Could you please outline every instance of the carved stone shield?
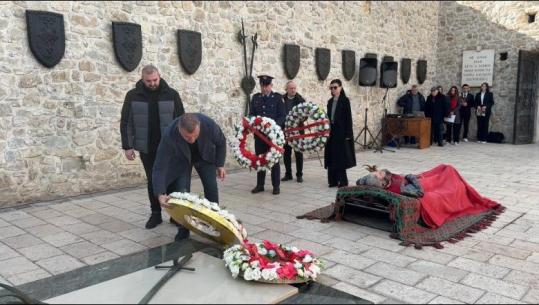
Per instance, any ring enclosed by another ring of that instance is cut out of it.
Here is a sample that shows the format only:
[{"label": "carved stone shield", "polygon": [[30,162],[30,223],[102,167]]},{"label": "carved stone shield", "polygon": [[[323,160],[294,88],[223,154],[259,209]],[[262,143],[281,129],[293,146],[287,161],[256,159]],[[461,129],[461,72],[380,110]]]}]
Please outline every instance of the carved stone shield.
[{"label": "carved stone shield", "polygon": [[285,71],[289,79],[295,78],[299,70],[300,64],[300,46],[296,45],[286,44],[284,46],[284,59]]},{"label": "carved stone shield", "polygon": [[407,58],[402,58],[401,61],[401,67],[400,71],[401,75],[401,79],[403,82],[403,84],[407,84],[410,78],[411,72],[411,59]]},{"label": "carved stone shield", "polygon": [[417,71],[416,71],[418,83],[421,84],[426,80],[427,68],[427,61],[425,60],[418,60],[417,63],[417,67],[416,65]]},{"label": "carved stone shield", "polygon": [[325,48],[316,48],[315,54],[316,60],[316,68],[319,80],[325,80],[329,74],[331,63],[331,59],[330,50]]},{"label": "carved stone shield", "polygon": [[112,22],[112,27],[114,51],[117,59],[121,66],[126,70],[130,72],[134,70],[140,63],[142,56],[142,40],[141,27],[139,24],[123,22]]},{"label": "carved stone shield", "polygon": [[27,33],[30,49],[38,61],[46,67],[51,68],[60,62],[65,52],[65,32],[63,15],[50,12],[42,11],[26,10]]},{"label": "carved stone shield", "polygon": [[343,74],[346,80],[350,81],[353,77],[355,73],[355,68],[356,64],[355,59],[355,51],[347,50],[343,50],[342,53],[342,64]]},{"label": "carved stone shield", "polygon": [[178,30],[177,35],[178,51],[180,62],[185,71],[189,74],[194,74],[199,67],[201,63],[202,55],[202,50],[201,33],[187,30]]}]

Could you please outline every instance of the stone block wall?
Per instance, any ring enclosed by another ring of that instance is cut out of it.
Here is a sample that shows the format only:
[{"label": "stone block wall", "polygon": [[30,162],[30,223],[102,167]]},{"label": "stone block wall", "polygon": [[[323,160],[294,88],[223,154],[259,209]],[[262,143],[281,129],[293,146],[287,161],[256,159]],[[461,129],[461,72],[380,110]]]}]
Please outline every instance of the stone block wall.
[{"label": "stone block wall", "polygon": [[[135,2],[53,1],[46,2],[2,1],[0,5],[0,164],[0,207],[144,184],[145,178],[140,160],[126,161],[121,150],[119,128],[120,112],[125,94],[139,79],[142,66],[151,63],[159,68],[164,79],[179,92],[187,111],[207,113],[221,125],[227,136],[232,136],[233,124],[240,119],[244,108],[245,97],[239,86],[244,73],[242,47],[236,38],[243,18],[248,36],[258,32],[259,47],[255,55],[253,75],[267,74],[275,76],[274,91],[282,92],[287,81],[282,62],[282,48],[285,43],[299,44],[301,48],[301,66],[296,79],[300,93],[309,100],[324,105],[330,96],[328,86],[332,78],[344,79],[341,67],[341,50],[347,49],[356,51],[356,63],[367,52],[377,53],[380,59],[385,55],[393,56],[398,61],[403,57],[413,58],[410,84],[416,82],[415,64],[419,58],[428,60],[428,77],[421,90],[427,92],[435,77],[439,2],[383,2],[373,1],[347,2],[198,2],[139,1]],[[49,69],[39,64],[28,47],[25,16],[25,9],[52,11],[65,15],[66,55],[55,68]],[[113,50],[111,27],[112,20],[141,23],[143,39],[143,56],[140,66],[132,72],[125,72],[117,62]],[[364,108],[369,107],[369,125],[374,132],[378,131],[383,108],[381,102],[385,88],[358,86],[358,67],[353,81],[344,81],[344,87],[352,103],[356,134],[363,125]],[[176,29],[186,29],[201,32],[203,49],[202,64],[194,75],[185,74],[178,61]],[[317,46],[331,49],[331,70],[327,80],[319,81],[316,74],[314,51]],[[398,87],[390,90],[388,106],[393,113],[396,98],[409,87],[399,80]],[[226,167],[238,167],[229,152]]]},{"label": "stone block wall", "polygon": [[[503,132],[509,144],[513,141],[514,112],[516,96],[518,61],[519,50],[539,50],[539,20],[533,23],[528,23],[528,14],[539,13],[539,3],[534,1],[441,1],[437,61],[436,80],[447,89],[452,85],[461,86],[462,60],[462,52],[466,50],[476,50],[478,45],[483,49],[495,49],[494,71],[492,89],[494,96],[495,104],[489,130]],[[476,134],[476,121],[474,115],[470,124],[473,139]],[[503,51],[508,53],[508,58],[504,61],[500,60],[500,55]],[[473,93],[477,93],[480,88],[472,88]]]}]

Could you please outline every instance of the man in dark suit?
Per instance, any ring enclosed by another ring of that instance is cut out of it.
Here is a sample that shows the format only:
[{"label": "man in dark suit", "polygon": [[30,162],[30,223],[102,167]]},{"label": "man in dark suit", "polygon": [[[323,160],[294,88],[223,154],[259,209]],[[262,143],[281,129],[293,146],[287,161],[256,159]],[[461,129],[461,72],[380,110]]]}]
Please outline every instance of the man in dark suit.
[{"label": "man in dark suit", "polygon": [[462,122],[464,127],[463,132],[463,141],[468,142],[469,123],[471,116],[471,108],[474,107],[474,95],[470,92],[470,88],[468,84],[462,84],[461,103],[461,107],[460,109]]},{"label": "man in dark suit", "polygon": [[[160,204],[164,207],[168,207],[167,202],[170,198],[169,193],[174,192],[190,192],[191,178],[191,173],[194,166],[203,184],[205,198],[212,202],[219,203],[217,181],[217,177],[224,181],[226,173],[224,167],[226,156],[226,140],[220,128],[211,118],[199,113],[187,113],[174,120],[167,129],[159,145],[153,171],[153,189],[158,198]],[[189,237],[189,230],[178,224],[178,233],[175,239],[176,241]]]},{"label": "man in dark suit", "polygon": [[[261,116],[271,118],[282,128],[284,128],[285,116],[285,109],[281,94],[272,91],[272,81],[273,77],[266,75],[261,75],[257,77],[260,79],[261,92],[254,95],[251,100],[249,116]],[[271,176],[273,188],[273,194],[276,195],[280,193],[280,164],[278,163],[271,168]],[[255,193],[264,192],[265,177],[265,171],[259,171],[257,174],[257,186],[250,192]],[[270,148],[266,143],[257,137],[255,137],[255,152],[257,155],[266,153]]]},{"label": "man in dark suit", "polygon": [[[285,114],[288,115],[293,107],[305,102],[303,98],[297,91],[297,84],[293,81],[289,81],[286,86],[286,92],[283,97],[285,106]],[[286,171],[284,176],[280,181],[288,181],[293,179],[292,174],[292,148],[287,142],[284,146],[284,153],[283,157]],[[303,182],[302,174],[303,166],[303,153],[294,150],[296,161],[296,176],[299,183]]]}]

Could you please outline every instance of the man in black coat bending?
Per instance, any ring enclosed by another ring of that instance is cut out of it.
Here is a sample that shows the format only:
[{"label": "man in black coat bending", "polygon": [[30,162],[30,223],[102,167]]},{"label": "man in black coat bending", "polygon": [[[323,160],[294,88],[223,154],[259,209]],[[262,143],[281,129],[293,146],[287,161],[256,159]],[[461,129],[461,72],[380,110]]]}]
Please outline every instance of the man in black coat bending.
[{"label": "man in black coat bending", "polygon": [[[283,97],[285,106],[285,114],[288,115],[294,106],[306,102],[303,98],[297,91],[297,86],[294,81],[289,81],[286,85],[286,92]],[[287,142],[284,146],[284,162],[286,171],[284,176],[280,181],[288,181],[293,179],[291,163],[292,163],[292,148]],[[297,182],[299,183],[303,182],[302,174],[303,166],[303,153],[294,150],[296,161],[296,172]]]},{"label": "man in black coat bending", "polygon": [[[212,202],[219,203],[217,177],[224,181],[226,173],[224,167],[226,156],[226,140],[220,128],[211,118],[199,113],[187,113],[172,122],[165,132],[158,149],[153,172],[153,190],[162,206],[168,207],[167,202],[170,198],[169,194],[173,192],[190,192],[192,167],[196,170],[203,184],[205,198]],[[178,224],[179,229],[175,239],[176,241],[189,237],[189,230]]]},{"label": "man in black coat bending", "polygon": [[159,143],[166,127],[176,118],[184,113],[184,108],[178,92],[170,87],[165,80],[161,78],[156,66],[148,65],[142,69],[142,77],[137,83],[135,88],[129,91],[126,95],[121,114],[120,131],[123,150],[126,158],[131,161],[136,158],[135,151],[139,152],[144,168],[147,179],[147,185],[148,195],[151,207],[151,216],[146,224],[146,229],[151,229],[162,223],[161,208],[155,194],[152,190],[152,169],[154,164]]},{"label": "man in black coat bending", "polygon": [[[282,128],[284,128],[285,116],[285,110],[283,100],[281,95],[272,91],[272,81],[273,77],[266,75],[261,75],[257,77],[260,79],[261,92],[254,95],[251,100],[249,116],[261,116],[271,118]],[[278,163],[271,168],[271,176],[273,188],[273,194],[276,195],[280,193],[280,164]],[[265,171],[259,171],[257,174],[257,186],[250,192],[255,193],[264,192],[265,177]],[[255,152],[257,155],[267,153],[270,148],[264,141],[255,136]]]}]

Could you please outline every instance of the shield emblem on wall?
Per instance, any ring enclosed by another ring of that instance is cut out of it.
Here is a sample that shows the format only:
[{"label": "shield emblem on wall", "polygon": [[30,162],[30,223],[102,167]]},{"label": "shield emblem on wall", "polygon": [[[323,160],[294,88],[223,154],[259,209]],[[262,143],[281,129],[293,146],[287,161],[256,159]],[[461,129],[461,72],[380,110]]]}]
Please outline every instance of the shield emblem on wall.
[{"label": "shield emblem on wall", "polygon": [[65,32],[63,15],[51,12],[41,11],[27,10],[26,14],[27,32],[30,49],[37,60],[46,67],[51,68],[60,62],[65,52]]},{"label": "shield emblem on wall", "polygon": [[355,51],[347,50],[343,50],[342,53],[342,64],[343,74],[346,80],[350,81],[353,77],[355,73]]},{"label": "shield emblem on wall", "polygon": [[401,72],[400,70],[401,75],[401,79],[405,85],[406,84],[407,84],[410,78],[411,72],[411,59],[407,58],[402,58],[401,63]]},{"label": "shield emblem on wall", "polygon": [[300,63],[300,48],[298,45],[284,44],[284,59],[285,71],[289,79],[292,79],[296,77],[299,71]]},{"label": "shield emblem on wall", "polygon": [[418,60],[417,65],[417,71],[416,71],[418,83],[421,84],[426,80],[427,68],[427,61],[425,60]]},{"label": "shield emblem on wall", "polygon": [[123,68],[129,72],[133,71],[140,63],[142,56],[142,40],[141,27],[139,24],[123,22],[112,22],[112,27],[114,51],[118,61]]},{"label": "shield emblem on wall", "polygon": [[316,48],[315,54],[316,60],[316,69],[318,76],[319,80],[325,80],[329,74],[331,63],[331,59],[330,50],[326,48]]},{"label": "shield emblem on wall", "polygon": [[177,35],[178,52],[181,65],[188,74],[194,74],[199,67],[201,63],[202,55],[202,50],[201,33],[187,30],[178,30]]}]

